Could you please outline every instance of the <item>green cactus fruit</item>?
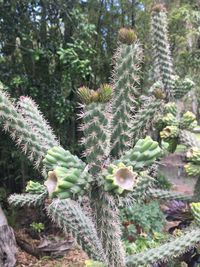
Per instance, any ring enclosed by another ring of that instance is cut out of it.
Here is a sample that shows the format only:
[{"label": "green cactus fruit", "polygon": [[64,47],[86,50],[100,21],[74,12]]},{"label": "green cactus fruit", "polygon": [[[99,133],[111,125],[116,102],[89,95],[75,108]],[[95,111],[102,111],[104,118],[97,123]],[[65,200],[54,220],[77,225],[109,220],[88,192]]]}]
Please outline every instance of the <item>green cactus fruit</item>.
[{"label": "green cactus fruit", "polygon": [[48,174],[48,178],[45,184],[48,190],[49,194],[51,198],[57,197],[61,199],[70,198],[74,198],[78,195],[82,195],[86,192],[84,191],[89,189],[89,187],[90,177],[88,173],[76,168],[72,168],[68,169],[63,167],[57,167],[54,171],[50,171]]},{"label": "green cactus fruit", "polygon": [[154,95],[156,98],[157,99],[161,99],[161,100],[166,98],[166,94],[165,94],[164,90],[163,90],[160,88],[156,88],[154,91]]},{"label": "green cactus fruit", "polygon": [[189,163],[184,166],[185,170],[189,176],[195,176],[200,175],[200,165],[196,165],[192,163]]},{"label": "green cactus fruit", "polygon": [[26,188],[26,192],[33,194],[41,194],[45,192],[46,191],[46,187],[43,185],[37,182],[31,181],[30,180],[27,184]]},{"label": "green cactus fruit", "polygon": [[82,102],[86,103],[84,104],[89,104],[91,101],[91,92],[89,88],[84,86],[82,87],[81,87],[77,90],[77,94],[81,101]]},{"label": "green cactus fruit", "polygon": [[174,126],[178,126],[178,122],[175,116],[171,113],[168,113],[164,116],[163,116],[162,120],[164,125],[167,126],[172,126],[170,125]]},{"label": "green cactus fruit", "polygon": [[122,163],[118,163],[117,165],[112,164],[110,165],[109,166],[104,174],[105,182],[104,187],[105,191],[109,191],[114,193],[117,194],[121,194],[129,191],[133,191],[133,188],[136,186],[137,182],[137,178],[138,174],[135,172],[133,172],[133,170],[132,166],[127,166]]},{"label": "green cactus fruit", "polygon": [[200,226],[200,202],[196,203],[192,203],[190,204],[191,210],[197,224]]},{"label": "green cactus fruit", "polygon": [[196,147],[192,147],[191,150],[190,148],[186,154],[187,160],[191,162],[193,162],[199,164],[200,164],[200,148]]},{"label": "green cactus fruit", "polygon": [[43,163],[47,170],[51,171],[55,169],[58,165],[59,166],[67,168],[75,168],[83,170],[85,167],[87,165],[76,156],[72,155],[68,150],[65,150],[61,147],[57,147],[55,146],[47,151],[47,153],[43,161]]},{"label": "green cactus fruit", "polygon": [[159,118],[158,119],[155,124],[156,129],[159,131],[163,130],[163,128],[165,128],[167,126],[178,126],[179,124],[179,123],[175,116],[171,113],[166,113],[168,114],[164,114],[166,115]]},{"label": "green cactus fruit", "polygon": [[118,37],[120,42],[124,44],[130,45],[134,43],[137,39],[137,37],[135,31],[129,28],[121,28],[118,33]]},{"label": "green cactus fruit", "polygon": [[166,104],[164,108],[164,114],[166,114],[170,113],[174,116],[178,115],[177,114],[177,107],[176,103],[172,102],[170,102]]},{"label": "green cactus fruit", "polygon": [[177,126],[168,126],[164,128],[160,133],[161,140],[162,139],[168,141],[175,138],[178,138],[179,132],[179,130]]},{"label": "green cactus fruit", "polygon": [[197,122],[196,117],[192,112],[188,111],[185,113],[184,113],[180,123],[180,128],[184,129],[188,129],[191,130],[197,126]]},{"label": "green cactus fruit", "polygon": [[142,169],[143,167],[147,167],[151,165],[156,159],[158,157],[161,155],[161,149],[158,144],[157,142],[153,141],[151,137],[149,136],[148,136],[144,139],[139,139],[135,145],[134,148],[126,152],[119,160],[128,166],[132,166],[134,170]]},{"label": "green cactus fruit", "polygon": [[87,105],[93,102],[102,103],[104,103],[109,102],[112,96],[112,94],[113,90],[111,85],[107,84],[103,84],[97,91],[91,90],[89,88],[85,87],[80,87],[78,90],[77,94],[81,101],[83,103]]},{"label": "green cactus fruit", "polygon": [[99,102],[104,103],[108,102],[108,100],[109,102],[112,96],[113,90],[113,89],[111,85],[107,84],[103,84],[98,91],[99,96],[98,99],[99,97]]}]

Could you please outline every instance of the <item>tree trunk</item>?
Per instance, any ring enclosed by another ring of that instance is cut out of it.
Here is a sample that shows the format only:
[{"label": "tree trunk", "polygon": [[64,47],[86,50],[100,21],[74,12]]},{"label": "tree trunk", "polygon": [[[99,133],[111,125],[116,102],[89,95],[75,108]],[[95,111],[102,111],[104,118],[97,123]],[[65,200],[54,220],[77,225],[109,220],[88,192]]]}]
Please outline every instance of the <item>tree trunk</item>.
[{"label": "tree trunk", "polygon": [[16,263],[16,260],[15,255],[17,251],[15,237],[12,228],[8,226],[7,220],[1,206],[0,207],[0,266],[3,267],[14,267]]}]

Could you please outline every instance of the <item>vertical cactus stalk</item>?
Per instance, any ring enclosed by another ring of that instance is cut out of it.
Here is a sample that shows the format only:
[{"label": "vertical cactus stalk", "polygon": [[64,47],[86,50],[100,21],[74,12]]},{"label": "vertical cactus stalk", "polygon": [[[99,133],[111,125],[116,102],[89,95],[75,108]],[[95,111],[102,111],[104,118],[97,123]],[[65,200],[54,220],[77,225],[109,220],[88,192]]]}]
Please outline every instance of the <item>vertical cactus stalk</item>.
[{"label": "vertical cactus stalk", "polygon": [[109,267],[125,267],[125,254],[123,246],[121,239],[121,233],[120,226],[119,211],[114,199],[114,197],[105,192],[99,191],[97,195],[93,196],[94,203],[93,201],[93,207],[95,211],[97,223],[97,228],[98,234],[102,243],[106,254],[109,261]]},{"label": "vertical cactus stalk", "polygon": [[46,206],[46,209],[49,216],[64,232],[70,231],[74,237],[76,237],[78,244],[81,245],[84,250],[89,254],[87,255],[93,259],[107,264],[107,261],[103,250],[102,245],[98,237],[94,226],[91,220],[87,217],[85,215],[78,203],[74,201],[69,199],[64,200],[60,200],[56,199],[58,200],[53,200],[51,204]]},{"label": "vertical cactus stalk", "polygon": [[119,39],[121,43],[116,53],[115,58],[115,62],[113,79],[114,89],[112,104],[112,115],[113,113],[112,128],[113,128],[111,140],[112,144],[112,152],[115,157],[122,155],[125,150],[131,145],[131,137],[130,130],[132,126],[132,113],[134,109],[135,105],[135,97],[137,97],[139,93],[139,79],[140,65],[142,58],[142,50],[140,45],[133,30],[124,28],[119,31]]},{"label": "vertical cactus stalk", "polygon": [[109,130],[110,122],[109,105],[109,101],[112,95],[112,87],[106,84],[101,86],[101,87],[98,91],[94,91],[89,89],[85,87],[79,88],[78,94],[80,98],[83,103],[83,112],[81,115],[83,122],[81,128],[82,132],[83,130],[84,136],[81,141],[85,148],[84,155],[86,158],[90,168],[90,172],[94,174],[100,171],[103,162],[108,156],[110,152],[110,134]]},{"label": "vertical cactus stalk", "polygon": [[186,146],[189,147],[199,147],[200,149],[200,143],[196,136],[195,135],[195,134],[187,130],[180,130],[179,137],[180,142]]},{"label": "vertical cactus stalk", "polygon": [[169,42],[168,37],[168,26],[166,10],[164,6],[165,5],[160,4],[156,5],[152,8],[151,21],[151,32],[153,49],[154,63],[154,77],[155,81],[160,80],[161,80],[164,86],[165,91],[168,98],[169,99],[173,98],[174,91],[175,77],[173,67]]},{"label": "vertical cactus stalk", "polygon": [[162,100],[160,99],[156,99],[155,97],[151,97],[147,99],[139,110],[135,115],[133,120],[133,124],[130,130],[130,131],[132,138],[132,145],[134,145],[139,138],[143,138],[146,132],[153,124],[156,117],[156,114],[162,110]]},{"label": "vertical cactus stalk", "polygon": [[22,150],[28,157],[29,159],[35,163],[36,167],[40,166],[41,161],[49,147],[45,145],[41,142],[40,138],[33,128],[31,128],[24,118],[22,116],[9,98],[7,94],[4,92],[2,83],[1,85],[0,83],[0,120],[4,126],[5,131],[9,132],[12,138]]},{"label": "vertical cactus stalk", "polygon": [[43,116],[36,104],[31,98],[22,96],[21,95],[20,99],[17,104],[19,112],[20,112],[31,128],[35,129],[34,130],[40,138],[44,145],[51,147],[59,145],[58,141],[51,128]]}]

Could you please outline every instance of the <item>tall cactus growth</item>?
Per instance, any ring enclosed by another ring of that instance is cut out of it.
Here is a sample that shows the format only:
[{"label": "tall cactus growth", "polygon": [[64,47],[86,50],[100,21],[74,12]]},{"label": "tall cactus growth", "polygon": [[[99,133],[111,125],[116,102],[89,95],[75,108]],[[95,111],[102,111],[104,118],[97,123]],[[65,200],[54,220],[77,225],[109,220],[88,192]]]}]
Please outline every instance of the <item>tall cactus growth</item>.
[{"label": "tall cactus growth", "polygon": [[[119,33],[119,47],[115,56],[114,72],[112,85],[105,84],[95,91],[85,87],[78,88],[78,96],[81,103],[81,113],[83,138],[82,143],[85,147],[84,155],[86,163],[69,151],[61,147],[55,136],[33,101],[26,97],[21,97],[16,107],[0,86],[0,120],[13,138],[34,163],[41,167],[40,170],[45,178],[42,185],[35,182],[29,182],[26,189],[26,194],[15,194],[9,197],[10,204],[17,207],[26,206],[45,207],[46,214],[65,232],[70,231],[80,245],[92,260],[101,262],[107,267],[119,267],[144,265],[167,259],[180,254],[200,241],[200,231],[198,226],[192,230],[192,235],[184,232],[181,237],[174,239],[159,247],[138,255],[129,256],[126,260],[121,237],[119,214],[119,206],[128,205],[151,197],[165,199],[179,199],[188,200],[191,196],[187,197],[182,194],[173,193],[155,188],[155,179],[150,175],[156,161],[161,155],[162,151],[158,143],[149,136],[141,139],[159,111],[165,120],[161,120],[161,131],[163,128],[163,136],[176,138],[180,130],[189,129],[194,122],[194,117],[187,113],[180,122],[175,120],[176,108],[173,104],[164,107],[164,103],[174,95],[174,77],[167,35],[166,12],[162,5],[157,5],[152,12],[152,28],[154,40],[155,66],[158,72],[157,81],[151,88],[148,96],[139,97],[139,77],[142,54],[141,47],[134,31],[130,29],[121,29]],[[84,206],[84,196],[88,199],[89,213]],[[137,110],[134,108],[137,101],[142,104],[142,108]],[[172,125],[167,125],[173,121],[178,122]],[[194,159],[198,158],[200,154],[196,153]]]},{"label": "tall cactus growth", "polygon": [[164,5],[160,4],[158,4],[152,8],[151,21],[151,28],[152,44],[154,59],[154,77],[155,81],[160,80],[161,80],[164,86],[165,91],[169,99],[173,98],[174,93],[175,79],[171,54],[169,42],[168,37],[168,27],[166,9]]},{"label": "tall cactus growth", "polygon": [[113,75],[113,86],[114,88],[112,106],[112,112],[113,116],[112,121],[112,127],[113,127],[111,139],[112,143],[113,154],[118,156],[122,154],[126,149],[130,147],[131,139],[131,135],[129,132],[132,126],[132,113],[135,107],[135,97],[139,95],[139,75],[140,65],[142,57],[142,52],[140,44],[137,40],[136,34],[133,30],[124,28],[119,31],[119,38],[120,44],[115,56],[115,63]]}]

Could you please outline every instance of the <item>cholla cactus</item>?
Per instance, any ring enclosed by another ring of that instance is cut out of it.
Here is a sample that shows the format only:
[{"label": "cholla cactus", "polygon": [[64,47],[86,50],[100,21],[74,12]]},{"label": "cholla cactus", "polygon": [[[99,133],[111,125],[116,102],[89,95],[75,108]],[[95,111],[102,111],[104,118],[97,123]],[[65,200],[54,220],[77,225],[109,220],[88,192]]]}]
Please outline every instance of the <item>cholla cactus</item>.
[{"label": "cholla cactus", "polygon": [[132,117],[132,112],[134,111],[136,99],[135,98],[139,93],[138,84],[139,86],[139,79],[140,65],[142,57],[142,52],[140,44],[137,40],[136,34],[133,30],[124,28],[119,31],[119,36],[120,44],[115,56],[115,63],[113,77],[113,88],[114,86],[112,105],[112,112],[113,116],[112,121],[112,126],[113,128],[111,137],[113,154],[116,156],[122,155],[125,150],[130,147],[131,143],[131,135],[129,132],[133,124],[131,119]]},{"label": "cholla cactus", "polygon": [[154,61],[154,78],[157,82],[157,80],[161,80],[164,86],[164,88],[168,98],[169,99],[173,98],[174,90],[175,77],[171,55],[170,47],[168,37],[168,27],[166,9],[164,5],[160,4],[158,4],[152,8],[151,21],[151,32],[153,49]]},{"label": "cholla cactus", "polygon": [[[141,46],[137,40],[135,32],[129,29],[121,29],[119,33],[120,46],[115,56],[115,62],[113,80],[113,85],[104,84],[97,90],[92,90],[86,87],[79,88],[78,93],[81,104],[81,112],[79,116],[82,120],[81,130],[83,131],[83,138],[82,143],[85,147],[84,155],[87,163],[61,147],[48,124],[44,119],[34,102],[28,98],[22,97],[18,103],[18,108],[14,105],[4,91],[0,88],[0,118],[6,129],[17,143],[37,166],[44,176],[43,185],[30,181],[26,187],[27,194],[15,195],[10,196],[9,201],[13,206],[20,207],[25,205],[45,208],[47,216],[53,220],[64,232],[70,231],[82,248],[87,252],[89,257],[97,264],[107,267],[115,267],[136,266],[149,264],[181,254],[191,246],[195,245],[200,239],[200,229],[196,228],[176,239],[159,247],[138,255],[129,256],[126,261],[121,235],[119,213],[119,205],[129,205],[137,201],[152,197],[164,199],[179,199],[188,200],[187,196],[154,188],[154,178],[149,175],[151,168],[161,154],[162,150],[157,142],[153,141],[150,135],[142,139],[146,129],[150,127],[157,112],[164,112],[165,123],[170,121],[169,114],[176,117],[176,109],[174,105],[164,107],[164,101],[173,96],[174,84],[172,65],[167,37],[165,8],[158,6],[153,9],[152,16],[153,20],[152,25],[155,35],[154,45],[156,68],[159,74],[158,78],[159,82],[154,84],[149,91],[149,96],[139,98],[143,108],[134,111],[135,104],[139,96],[139,74],[142,55]],[[165,125],[165,127],[175,127],[166,132],[168,137],[177,138],[177,134],[181,128],[177,125]],[[187,114],[182,121],[182,126],[188,128],[195,121]],[[83,208],[82,196],[89,198],[90,214]]]},{"label": "cholla cactus", "polygon": [[185,112],[182,116],[179,115],[177,111],[177,105],[172,102],[168,102],[164,107],[164,115],[159,117],[155,123],[155,128],[160,132],[160,136],[162,140],[163,140],[169,144],[168,149],[169,152],[174,152],[176,149],[178,143],[182,143],[188,147],[194,146],[199,147],[199,142],[196,137],[191,131],[197,126],[197,122],[196,117],[193,113],[189,111]]}]

